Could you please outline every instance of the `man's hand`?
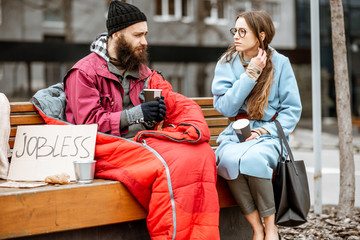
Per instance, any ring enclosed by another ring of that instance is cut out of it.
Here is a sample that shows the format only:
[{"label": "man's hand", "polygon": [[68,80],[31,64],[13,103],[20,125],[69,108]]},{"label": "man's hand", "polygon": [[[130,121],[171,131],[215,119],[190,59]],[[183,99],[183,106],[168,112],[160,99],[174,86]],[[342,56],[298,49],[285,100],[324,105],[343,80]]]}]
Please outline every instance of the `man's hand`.
[{"label": "man's hand", "polygon": [[165,102],[163,98],[161,98],[161,99],[144,103],[141,104],[141,108],[143,112],[144,117],[144,121],[149,122],[154,122],[152,121],[158,122],[162,121],[165,117],[167,108],[166,110]]},{"label": "man's hand", "polygon": [[165,119],[166,113],[167,108],[166,107],[165,103],[164,98],[165,97],[161,96],[161,99],[157,100],[159,101],[159,113],[158,117],[157,122],[159,122]]}]

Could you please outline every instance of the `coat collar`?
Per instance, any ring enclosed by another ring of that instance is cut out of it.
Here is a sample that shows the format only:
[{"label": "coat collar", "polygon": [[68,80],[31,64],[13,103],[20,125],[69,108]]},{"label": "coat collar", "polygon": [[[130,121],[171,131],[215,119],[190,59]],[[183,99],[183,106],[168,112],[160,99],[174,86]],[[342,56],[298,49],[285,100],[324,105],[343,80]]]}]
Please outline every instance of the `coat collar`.
[{"label": "coat collar", "polygon": [[[97,74],[103,77],[108,78],[113,80],[118,81],[117,77],[112,73],[110,71],[108,67],[108,64],[104,58],[95,53],[92,53],[96,59],[96,65],[95,69]],[[144,81],[150,76],[152,72],[150,68],[143,64],[142,63],[139,67],[139,71],[137,75],[138,77],[137,81]],[[137,74],[133,74],[131,75],[135,75]]]}]

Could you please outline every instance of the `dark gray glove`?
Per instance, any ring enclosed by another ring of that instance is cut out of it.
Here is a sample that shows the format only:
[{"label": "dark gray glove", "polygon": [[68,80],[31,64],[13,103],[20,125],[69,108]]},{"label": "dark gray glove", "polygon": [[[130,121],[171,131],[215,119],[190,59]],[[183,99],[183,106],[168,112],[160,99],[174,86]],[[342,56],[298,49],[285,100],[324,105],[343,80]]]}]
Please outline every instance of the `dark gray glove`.
[{"label": "dark gray glove", "polygon": [[145,123],[146,122],[158,122],[163,121],[166,115],[166,108],[164,98],[163,100],[163,96],[161,99],[144,103],[141,104],[141,108],[143,113]]},{"label": "dark gray glove", "polygon": [[164,98],[165,97],[161,96],[161,99],[157,100],[159,101],[159,115],[158,122],[159,122],[165,119],[166,113],[167,108],[166,107],[165,100],[164,102]]}]

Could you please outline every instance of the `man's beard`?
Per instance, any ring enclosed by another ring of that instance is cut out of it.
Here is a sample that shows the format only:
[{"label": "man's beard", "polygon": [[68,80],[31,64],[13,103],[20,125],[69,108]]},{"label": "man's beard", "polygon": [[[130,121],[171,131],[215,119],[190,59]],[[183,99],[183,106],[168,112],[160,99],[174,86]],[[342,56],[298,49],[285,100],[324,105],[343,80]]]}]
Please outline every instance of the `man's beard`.
[{"label": "man's beard", "polygon": [[[148,65],[148,57],[147,46],[141,46],[134,48],[125,40],[124,36],[120,36],[119,41],[115,44],[117,44],[116,51],[116,55],[117,59],[111,58],[110,57],[110,62],[122,69],[124,69],[128,71],[136,70],[139,68],[140,64],[143,64]],[[141,53],[137,50],[142,49]]]}]

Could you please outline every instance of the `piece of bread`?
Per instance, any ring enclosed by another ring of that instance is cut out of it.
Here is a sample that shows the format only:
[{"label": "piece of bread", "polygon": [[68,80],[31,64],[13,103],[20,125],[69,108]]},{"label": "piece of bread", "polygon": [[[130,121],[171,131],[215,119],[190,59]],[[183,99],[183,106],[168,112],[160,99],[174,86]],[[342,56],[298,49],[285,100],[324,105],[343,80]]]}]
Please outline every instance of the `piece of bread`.
[{"label": "piece of bread", "polygon": [[59,174],[48,176],[46,177],[45,180],[46,183],[55,184],[68,184],[70,181],[70,176],[68,174],[64,173],[60,174]]}]

